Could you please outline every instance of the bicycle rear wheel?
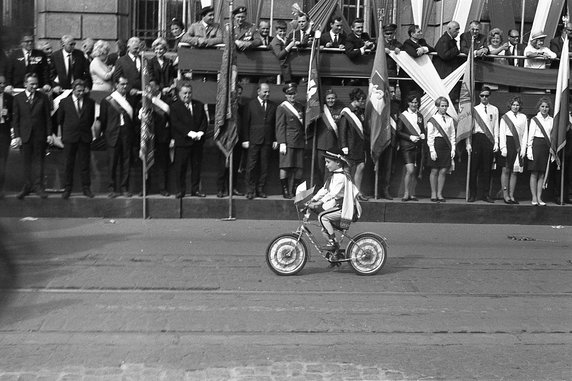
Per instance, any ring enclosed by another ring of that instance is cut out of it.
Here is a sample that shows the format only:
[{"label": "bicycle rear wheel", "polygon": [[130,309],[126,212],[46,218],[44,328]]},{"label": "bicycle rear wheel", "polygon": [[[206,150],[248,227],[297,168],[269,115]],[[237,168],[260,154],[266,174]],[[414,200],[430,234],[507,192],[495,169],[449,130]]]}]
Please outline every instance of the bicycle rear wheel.
[{"label": "bicycle rear wheel", "polygon": [[388,254],[388,247],[385,239],[374,233],[367,232],[365,233],[361,233],[355,236],[346,249],[346,257],[351,260],[349,262],[356,272],[362,275],[372,275],[376,273],[382,268],[386,261]]},{"label": "bicycle rear wheel", "polygon": [[295,234],[289,233],[291,234],[282,234],[275,238],[269,245],[266,252],[266,262],[273,272],[279,275],[293,275],[299,272],[306,264],[308,255],[308,250],[305,242]]}]

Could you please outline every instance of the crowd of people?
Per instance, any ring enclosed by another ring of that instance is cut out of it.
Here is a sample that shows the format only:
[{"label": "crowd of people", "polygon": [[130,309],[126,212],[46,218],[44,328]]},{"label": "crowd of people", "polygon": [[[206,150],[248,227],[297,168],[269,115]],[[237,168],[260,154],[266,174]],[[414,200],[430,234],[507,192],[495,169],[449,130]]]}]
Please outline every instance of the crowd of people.
[{"label": "crowd of people", "polygon": [[[140,139],[142,97],[146,97],[152,106],[156,155],[155,171],[162,195],[206,197],[200,186],[203,151],[209,121],[208,108],[193,98],[192,84],[177,72],[177,59],[168,58],[169,43],[163,38],[158,38],[150,45],[155,56],[147,60],[150,82],[143,88],[142,77],[144,44],[137,36],[117,43],[117,52],[112,52],[108,41],[85,39],[79,50],[72,35],[61,36],[61,49],[52,52],[49,44],[41,43],[34,49],[34,36],[26,34],[21,38],[21,46],[9,55],[0,69],[0,197],[4,184],[6,163],[10,145],[23,151],[23,187],[17,196],[20,200],[33,192],[46,199],[43,170],[46,145],[62,144],[65,160],[64,200],[71,196],[76,160],[79,167],[83,195],[91,198],[90,150],[95,141],[104,142],[108,160],[108,197],[133,196],[130,178]],[[516,29],[509,30],[507,43],[502,31],[495,27],[485,36],[478,21],[471,22],[468,31],[459,36],[460,25],[452,20],[434,47],[429,46],[417,24],[408,28],[408,39],[400,43],[396,38],[397,25],[387,25],[382,29],[390,79],[391,115],[396,124],[390,144],[381,155],[379,165],[382,198],[393,199],[390,189],[394,153],[398,150],[404,162],[403,202],[417,201],[416,182],[425,167],[430,168],[431,202],[445,202],[444,187],[447,174],[454,168],[458,148],[454,120],[446,113],[450,103],[445,95],[435,99],[437,113],[426,121],[419,111],[422,89],[403,72],[389,56],[390,51],[416,58],[431,53],[437,73],[444,78],[458,67],[471,48],[476,59],[493,59],[502,64],[539,69],[554,66],[560,56],[565,34],[572,38],[572,24],[567,23],[561,35],[550,41],[550,48],[544,46],[545,34],[539,31],[531,33],[527,47],[519,43],[520,35]],[[316,37],[314,24],[305,13],[296,9],[292,22],[276,21],[274,38],[270,36],[270,23],[264,19],[256,26],[246,21],[247,8],[241,5],[233,10],[234,28],[233,35],[237,50],[269,49],[280,62],[284,101],[278,104],[270,101],[270,86],[265,82],[258,83],[256,97],[239,106],[239,140],[233,156],[236,171],[241,156],[245,157],[245,192],[240,192],[235,184],[227,184],[228,161],[220,154],[217,196],[246,195],[246,199],[265,198],[271,150],[279,153],[279,178],[283,198],[290,199],[303,179],[305,145],[304,106],[296,101],[297,83],[290,70],[289,55],[292,50],[310,46]],[[519,97],[512,98],[504,115],[488,101],[492,91],[490,85],[479,88],[479,104],[474,107],[475,126],[464,147],[471,157],[468,201],[495,202],[490,194],[490,178],[493,160],[502,167],[501,183],[504,203],[518,203],[514,196],[518,174],[530,170],[531,204],[545,205],[542,196],[545,169],[551,158],[549,154],[552,104],[548,98],[540,97],[537,107],[538,114],[529,120],[521,111],[523,103]],[[324,161],[327,152],[340,152],[348,162],[351,179],[361,190],[366,162],[371,161],[369,150],[369,125],[364,111],[367,95],[357,86],[350,93],[347,105],[331,89],[326,91],[322,116],[315,124],[319,184],[328,182]],[[351,33],[345,33],[341,17],[334,17],[318,40],[321,48],[343,50],[351,60],[376,50],[376,42],[363,30],[364,20],[357,17],[351,24]],[[170,27],[177,48],[188,47],[195,49],[215,48],[224,41],[224,27],[214,22],[214,7],[201,9],[201,19],[187,27],[175,19]],[[564,203],[568,203],[572,153],[568,147],[565,157]],[[173,165],[175,189],[169,189],[169,169]],[[448,95],[456,106],[459,92],[458,86]],[[191,173],[190,188],[185,185],[189,168]],[[369,198],[362,190],[358,200],[365,201]],[[567,139],[572,143],[572,132],[569,125]]]}]

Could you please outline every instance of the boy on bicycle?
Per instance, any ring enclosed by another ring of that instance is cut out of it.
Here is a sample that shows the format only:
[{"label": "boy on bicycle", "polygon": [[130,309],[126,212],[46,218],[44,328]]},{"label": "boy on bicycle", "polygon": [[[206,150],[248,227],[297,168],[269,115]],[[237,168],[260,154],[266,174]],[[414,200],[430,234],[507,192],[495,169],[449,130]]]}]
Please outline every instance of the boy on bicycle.
[{"label": "boy on bicycle", "polygon": [[328,239],[328,244],[324,249],[337,252],[339,245],[336,239],[333,223],[338,223],[340,228],[345,229],[349,228],[351,222],[357,220],[361,214],[361,206],[357,198],[359,191],[352,181],[349,171],[349,162],[343,154],[326,151],[325,155],[325,165],[330,173],[323,186],[312,198],[308,205],[309,208],[315,210],[323,209],[317,218],[322,226],[322,230]]}]

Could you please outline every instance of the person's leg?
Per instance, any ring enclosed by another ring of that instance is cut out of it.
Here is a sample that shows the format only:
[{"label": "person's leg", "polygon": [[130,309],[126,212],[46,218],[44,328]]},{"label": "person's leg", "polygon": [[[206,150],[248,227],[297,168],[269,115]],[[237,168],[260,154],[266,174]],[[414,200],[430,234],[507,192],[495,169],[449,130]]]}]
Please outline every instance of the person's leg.
[{"label": "person's leg", "polygon": [[514,194],[516,187],[518,175],[516,174],[518,173],[512,172],[510,176],[509,187],[509,199],[514,202],[516,201],[514,197]]},{"label": "person's leg", "polygon": [[532,198],[532,202],[533,204],[537,204],[538,203],[537,190],[538,176],[538,172],[536,171],[532,171],[530,175],[530,178],[529,185]]},{"label": "person's leg", "polygon": [[431,170],[429,180],[430,178],[431,195],[431,199],[432,201],[437,199],[437,180],[439,169],[437,168],[432,168]]},{"label": "person's leg", "polygon": [[358,189],[362,192],[362,187],[361,189],[363,179],[363,175],[365,164],[364,162],[361,162],[356,165],[355,169],[354,178],[354,182]]},{"label": "person's leg", "polygon": [[108,192],[113,193],[117,191],[116,186],[116,178],[117,168],[119,161],[119,157],[118,147],[107,147],[108,167]]},{"label": "person's leg", "polygon": [[78,159],[78,163],[80,171],[80,179],[82,186],[82,190],[90,189],[91,185],[90,168],[90,143],[83,142],[79,142],[77,155]]},{"label": "person's leg", "polygon": [[545,205],[544,201],[542,200],[543,186],[545,175],[543,171],[539,172],[538,178],[536,186],[536,190],[537,198],[539,205]]},{"label": "person's leg", "polygon": [[254,194],[256,189],[256,185],[255,170],[257,163],[259,159],[259,155],[261,146],[259,145],[252,144],[246,152],[247,156],[246,167],[246,173],[245,180],[247,189],[246,190],[247,194]]},{"label": "person's leg", "polygon": [[256,192],[260,194],[266,193],[265,192],[268,175],[269,165],[272,148],[271,145],[259,145],[259,167],[260,169],[259,174],[258,181],[256,181]]},{"label": "person's leg", "polygon": [[118,141],[118,146],[120,146],[120,191],[124,193],[127,197],[131,194],[130,192],[129,185],[131,165],[131,155],[132,145],[129,138],[125,136],[120,135]]},{"label": "person's leg", "polygon": [[407,199],[411,196],[411,192],[410,194],[411,188],[412,178],[414,175],[415,171],[415,167],[413,163],[408,163],[406,164],[405,165],[404,186],[404,192],[403,199]]},{"label": "person's leg", "polygon": [[64,173],[64,192],[71,192],[73,185],[73,180],[76,157],[78,151],[78,147],[79,143],[69,143],[69,142],[64,145],[63,154],[65,162]]},{"label": "person's leg", "polygon": [[6,133],[0,131],[0,195],[3,195],[3,192],[6,175],[6,166],[10,148],[10,135],[7,131]]},{"label": "person's leg", "polygon": [[190,153],[191,167],[191,193],[200,193],[200,189],[201,171],[202,164],[203,148],[202,144],[200,145],[195,145],[191,148]]},{"label": "person's leg", "polygon": [[510,201],[510,193],[509,188],[510,184],[509,183],[510,174],[510,170],[507,166],[502,168],[501,173],[501,183],[504,201]]},{"label": "person's leg", "polygon": [[444,200],[444,198],[442,194],[446,178],[446,175],[448,168],[440,168],[438,172],[437,187],[437,199],[440,200]]}]

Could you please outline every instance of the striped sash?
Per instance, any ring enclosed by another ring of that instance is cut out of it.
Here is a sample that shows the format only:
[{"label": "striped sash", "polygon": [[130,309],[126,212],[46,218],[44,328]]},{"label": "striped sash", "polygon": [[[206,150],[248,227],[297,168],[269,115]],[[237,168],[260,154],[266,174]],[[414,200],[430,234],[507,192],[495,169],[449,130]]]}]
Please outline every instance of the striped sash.
[{"label": "striped sash", "polygon": [[488,126],[482,118],[478,111],[475,109],[473,109],[473,116],[474,120],[478,123],[480,127],[491,142],[494,146],[494,138]]},{"label": "striped sash", "polygon": [[431,117],[428,122],[431,122],[437,129],[445,141],[450,150],[452,150],[452,145],[449,137],[445,132],[443,128],[437,120],[433,117]]}]

